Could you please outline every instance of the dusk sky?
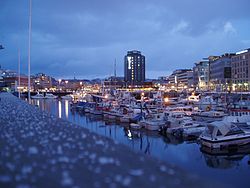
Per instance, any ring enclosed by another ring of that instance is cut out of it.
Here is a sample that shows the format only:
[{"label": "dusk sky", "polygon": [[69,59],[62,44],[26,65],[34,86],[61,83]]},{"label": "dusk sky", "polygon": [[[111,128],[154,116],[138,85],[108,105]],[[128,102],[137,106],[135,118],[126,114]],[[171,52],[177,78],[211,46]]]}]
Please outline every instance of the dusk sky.
[{"label": "dusk sky", "polygon": [[[32,0],[32,33],[31,74],[42,72],[58,78],[81,78],[109,77],[113,72],[115,58],[117,63],[117,74],[123,77],[123,60],[128,50],[140,50],[146,57],[146,78],[156,78],[160,76],[169,75],[173,70],[181,68],[192,68],[194,63],[210,55],[221,55],[226,52],[235,52],[250,47],[250,0],[244,0],[231,1],[225,0],[154,0],[104,0]],[[21,51],[21,73],[27,73],[29,0],[0,0],[0,43],[6,48],[0,51],[0,64],[3,68],[17,70],[18,62],[18,47]]]}]

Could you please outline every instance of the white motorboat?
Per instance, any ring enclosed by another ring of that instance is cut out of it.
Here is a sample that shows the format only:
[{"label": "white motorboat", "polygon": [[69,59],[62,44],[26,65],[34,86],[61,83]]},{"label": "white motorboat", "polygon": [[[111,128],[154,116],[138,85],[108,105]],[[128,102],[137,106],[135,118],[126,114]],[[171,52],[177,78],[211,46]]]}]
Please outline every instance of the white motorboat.
[{"label": "white motorboat", "polygon": [[202,147],[203,146],[205,146],[211,148],[228,148],[243,145],[250,143],[250,127],[249,122],[245,122],[244,125],[235,123],[230,123],[223,121],[214,121],[216,122],[208,123],[207,127],[200,137]]},{"label": "white motorboat", "polygon": [[159,131],[160,128],[165,125],[166,122],[163,120],[148,120],[146,121],[145,122],[145,129],[152,131]]},{"label": "white motorboat", "polygon": [[43,94],[41,94],[37,93],[35,96],[31,96],[32,99],[44,99],[45,98]]},{"label": "white motorboat", "polygon": [[192,118],[190,117],[185,116],[185,113],[176,113],[176,112],[169,115],[168,120],[169,123],[166,128],[167,133],[174,134],[180,136],[181,136],[184,131],[187,132],[188,129],[196,128],[201,125],[200,124],[193,121],[192,122]]},{"label": "white motorboat", "polygon": [[50,93],[46,93],[45,98],[46,99],[56,99],[58,97]]},{"label": "white motorboat", "polygon": [[198,113],[194,113],[190,116],[192,116],[193,120],[200,121],[204,121],[209,123],[210,122],[216,121],[220,121],[228,114],[226,114],[222,111],[203,111]]},{"label": "white motorboat", "polygon": [[182,136],[185,138],[198,138],[202,133],[203,132],[204,132],[206,128],[205,126],[198,123],[194,123],[193,121],[187,121],[186,123],[182,124],[183,128],[182,126]]},{"label": "white motorboat", "polygon": [[166,122],[165,118],[165,114],[163,113],[158,113],[154,114],[151,114],[151,117],[147,119],[141,121],[144,123],[139,123],[140,125],[144,125],[145,129],[153,131],[158,131],[161,127],[165,126]]},{"label": "white motorboat", "polygon": [[178,128],[181,128],[182,127],[181,124],[184,120],[192,120],[191,117],[188,117],[184,114],[186,113],[180,112],[171,112],[170,114],[169,112],[167,119],[168,117],[168,125],[166,126],[167,132],[168,133],[172,133],[173,131],[174,130]]}]

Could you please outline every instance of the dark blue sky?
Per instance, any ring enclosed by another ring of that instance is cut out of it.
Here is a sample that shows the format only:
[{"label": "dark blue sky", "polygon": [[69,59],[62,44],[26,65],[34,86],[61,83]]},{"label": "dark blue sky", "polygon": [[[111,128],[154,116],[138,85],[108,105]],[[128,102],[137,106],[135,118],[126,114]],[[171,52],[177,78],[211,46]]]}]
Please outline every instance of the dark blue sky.
[{"label": "dark blue sky", "polygon": [[[116,58],[118,75],[123,75],[123,58],[128,50],[140,50],[146,57],[146,75],[151,78],[169,74],[173,69],[184,68],[191,68],[195,62],[210,55],[220,55],[226,52],[233,52],[250,47],[250,0],[244,0],[231,1],[225,0],[208,0],[204,1],[198,0],[140,0],[136,1],[132,0],[104,0],[73,0],[33,0],[31,68],[31,73],[43,72],[59,78],[69,78],[75,76],[79,78],[85,78],[104,77],[113,74],[113,65]],[[0,63],[4,68],[17,69],[17,50],[21,49],[22,72],[27,73],[27,61],[29,0],[0,0],[0,43],[6,48],[0,51]]]}]

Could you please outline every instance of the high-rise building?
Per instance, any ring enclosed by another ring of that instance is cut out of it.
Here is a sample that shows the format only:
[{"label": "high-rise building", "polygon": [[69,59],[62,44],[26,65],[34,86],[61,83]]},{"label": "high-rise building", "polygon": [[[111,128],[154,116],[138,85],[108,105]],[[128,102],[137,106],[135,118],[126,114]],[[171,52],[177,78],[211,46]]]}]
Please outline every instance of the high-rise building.
[{"label": "high-rise building", "polygon": [[145,81],[145,56],[140,53],[142,52],[135,50],[131,51],[128,51],[127,54],[124,59],[124,80],[127,85],[143,85],[143,84]]},{"label": "high-rise building", "polygon": [[250,82],[250,48],[236,53],[236,55],[232,57],[231,65],[232,69],[232,71],[231,69],[232,74],[233,90],[240,91],[250,91],[250,86],[249,88]]}]

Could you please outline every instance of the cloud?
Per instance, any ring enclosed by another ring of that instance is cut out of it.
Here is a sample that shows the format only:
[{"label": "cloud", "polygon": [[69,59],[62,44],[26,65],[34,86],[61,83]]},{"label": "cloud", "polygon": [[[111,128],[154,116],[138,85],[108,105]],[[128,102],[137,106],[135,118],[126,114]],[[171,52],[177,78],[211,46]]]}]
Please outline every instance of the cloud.
[{"label": "cloud", "polygon": [[176,34],[187,31],[189,26],[189,23],[183,20],[181,21],[176,25],[175,25],[171,31],[170,32],[170,33],[175,34]]},{"label": "cloud", "polygon": [[[207,1],[193,0],[184,1],[180,0],[170,1],[160,0],[156,2],[145,0],[138,1],[128,0],[121,3],[116,0],[101,1],[97,0],[89,1],[76,0],[73,2],[66,0],[46,0],[33,2],[31,63],[32,73],[43,72],[60,77],[73,77],[74,73],[83,77],[88,77],[92,75],[106,76],[112,74],[114,61],[116,57],[118,75],[123,75],[123,58],[128,50],[136,49],[141,51],[146,57],[146,67],[147,75],[158,77],[157,72],[162,75],[179,68],[191,68],[195,62],[206,56],[221,54],[225,52],[232,52],[249,47],[249,27],[250,13],[249,9],[250,1],[242,0],[228,4],[227,0],[211,0]],[[0,0],[0,43],[6,48],[0,51],[0,61],[2,66],[11,69],[17,69],[17,48],[21,48],[22,71],[27,73],[28,21],[28,1],[10,0]]]},{"label": "cloud", "polygon": [[233,26],[231,22],[227,21],[224,25],[223,29],[224,27],[224,32],[228,34],[235,34],[236,32],[236,30]]}]

